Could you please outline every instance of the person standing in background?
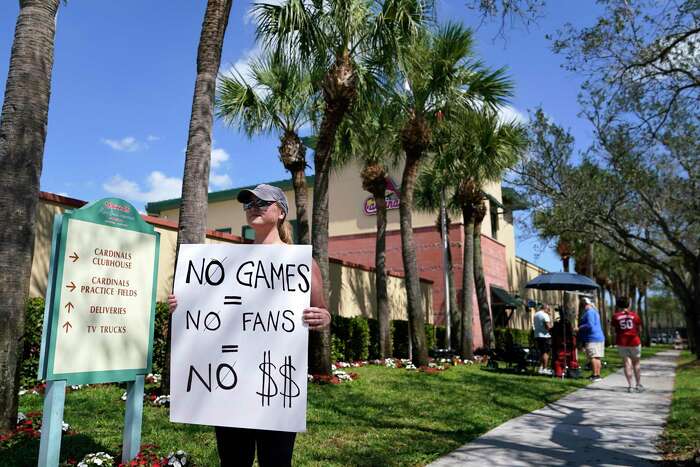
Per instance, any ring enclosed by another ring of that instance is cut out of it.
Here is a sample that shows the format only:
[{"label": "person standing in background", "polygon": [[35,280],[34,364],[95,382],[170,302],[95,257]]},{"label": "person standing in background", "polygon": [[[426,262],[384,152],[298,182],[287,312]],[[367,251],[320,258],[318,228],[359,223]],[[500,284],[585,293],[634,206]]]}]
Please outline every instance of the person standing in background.
[{"label": "person standing in background", "polygon": [[595,382],[601,379],[600,375],[602,364],[601,360],[604,356],[604,351],[605,339],[601,324],[600,315],[594,304],[593,299],[589,297],[582,297],[580,301],[580,308],[581,314],[579,319],[578,336],[579,340],[583,343],[584,349],[591,365],[592,373],[590,379]]},{"label": "person standing in background", "polygon": [[644,388],[641,383],[641,369],[640,365],[641,353],[641,341],[640,337],[642,326],[642,319],[634,312],[629,310],[630,301],[628,297],[624,296],[616,297],[616,309],[612,319],[612,324],[616,334],[616,343],[619,352],[624,364],[624,371],[628,384],[627,392],[633,392],[632,383],[632,373],[634,372],[636,383],[635,392],[642,392]]},{"label": "person standing in background", "polygon": [[542,374],[551,375],[552,371],[549,367],[549,356],[551,352],[551,336],[549,331],[551,330],[551,319],[549,315],[549,307],[541,308],[535,314],[533,323],[535,340],[536,340],[537,348],[540,354],[540,367],[537,373]]}]

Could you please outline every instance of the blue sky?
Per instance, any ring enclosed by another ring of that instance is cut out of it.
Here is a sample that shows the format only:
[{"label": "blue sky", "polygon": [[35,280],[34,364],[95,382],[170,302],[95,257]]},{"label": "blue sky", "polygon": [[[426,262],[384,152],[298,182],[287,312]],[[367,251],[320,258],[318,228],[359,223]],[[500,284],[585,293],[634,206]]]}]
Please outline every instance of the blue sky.
[{"label": "blue sky", "polygon": [[[196,67],[196,50],[206,1],[124,0],[117,2],[86,0],[70,0],[66,6],[62,5],[58,15],[50,113],[41,184],[43,190],[88,200],[114,195],[126,198],[142,209],[145,202],[179,196]],[[558,123],[570,129],[581,147],[592,137],[590,127],[578,117],[577,95],[581,79],[561,68],[562,58],[552,53],[544,36],[555,31],[565,23],[592,24],[596,10],[593,2],[557,2],[551,1],[537,24],[526,29],[521,25],[506,29],[506,39],[497,38],[498,21],[483,23],[475,33],[477,54],[491,67],[507,66],[517,86],[510,112],[525,116],[528,110],[540,106]],[[251,140],[216,121],[210,187],[214,190],[286,178],[287,174],[277,159],[277,140],[273,137],[259,137]],[[255,51],[254,26],[247,15],[251,2],[234,0],[222,57],[222,68],[240,65]],[[0,1],[0,89],[3,93],[18,6],[18,1]],[[534,238],[518,238],[518,254],[551,270],[561,270],[557,255]],[[440,0],[437,20],[460,21],[473,28],[480,25],[480,17],[465,7],[463,0]]]}]

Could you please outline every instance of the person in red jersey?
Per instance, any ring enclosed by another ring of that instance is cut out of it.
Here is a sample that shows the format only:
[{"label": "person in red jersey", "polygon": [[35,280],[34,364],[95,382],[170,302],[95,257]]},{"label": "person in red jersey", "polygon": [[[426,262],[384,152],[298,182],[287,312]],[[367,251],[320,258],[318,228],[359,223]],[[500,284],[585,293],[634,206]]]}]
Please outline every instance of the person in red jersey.
[{"label": "person in red jersey", "polygon": [[628,392],[632,392],[632,373],[634,372],[636,383],[635,391],[642,392],[644,388],[641,383],[641,370],[640,366],[641,352],[641,341],[640,337],[642,325],[641,319],[637,313],[629,310],[630,301],[628,297],[620,296],[616,298],[616,309],[612,319],[612,324],[616,334],[616,344],[624,363],[624,371],[628,384]]}]

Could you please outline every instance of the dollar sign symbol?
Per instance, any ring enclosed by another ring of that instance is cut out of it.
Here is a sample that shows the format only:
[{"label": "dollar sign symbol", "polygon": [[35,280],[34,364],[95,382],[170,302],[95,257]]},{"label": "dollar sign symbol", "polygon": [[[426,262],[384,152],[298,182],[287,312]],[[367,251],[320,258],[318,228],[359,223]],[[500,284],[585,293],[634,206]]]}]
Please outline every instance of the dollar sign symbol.
[{"label": "dollar sign symbol", "polygon": [[297,384],[292,380],[292,371],[296,370],[291,361],[291,356],[286,356],[285,358],[284,365],[280,366],[279,372],[284,379],[284,385],[281,394],[283,397],[283,407],[287,408],[287,407],[291,408],[292,404],[292,398],[298,397],[300,394],[300,390]]},{"label": "dollar sign symbol", "polygon": [[277,385],[272,377],[271,371],[277,367],[271,363],[270,352],[269,350],[263,353],[263,362],[258,366],[262,373],[262,387],[261,391],[255,393],[261,396],[262,406],[264,407],[267,401],[267,406],[269,406],[271,398],[277,395],[278,391]]}]

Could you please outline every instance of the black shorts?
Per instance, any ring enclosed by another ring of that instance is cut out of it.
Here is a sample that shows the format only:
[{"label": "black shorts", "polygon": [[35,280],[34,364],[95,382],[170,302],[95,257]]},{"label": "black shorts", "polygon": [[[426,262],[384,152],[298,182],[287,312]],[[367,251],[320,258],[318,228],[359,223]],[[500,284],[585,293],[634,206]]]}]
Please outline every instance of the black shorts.
[{"label": "black shorts", "polygon": [[536,337],[536,342],[537,348],[540,353],[540,354],[547,353],[551,353],[551,338],[546,338],[538,337],[537,339]]}]

